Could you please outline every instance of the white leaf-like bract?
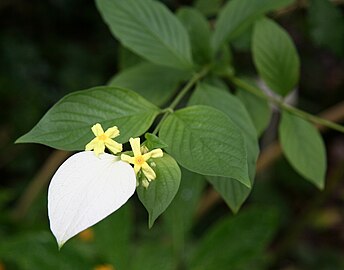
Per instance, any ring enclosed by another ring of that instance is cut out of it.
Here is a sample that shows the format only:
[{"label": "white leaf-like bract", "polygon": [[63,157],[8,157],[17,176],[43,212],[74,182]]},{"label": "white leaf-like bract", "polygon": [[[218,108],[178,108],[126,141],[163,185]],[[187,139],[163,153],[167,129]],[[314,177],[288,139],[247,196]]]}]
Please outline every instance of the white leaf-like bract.
[{"label": "white leaf-like bract", "polygon": [[48,192],[48,212],[50,223],[50,227],[60,247],[68,240],[75,235],[103,219],[121,207],[133,194],[136,188],[136,177],[133,168],[127,163],[119,160],[119,158],[109,154],[104,153],[98,157],[91,151],[85,151],[73,155],[64,162],[59,168],[53,177],[50,184]]}]

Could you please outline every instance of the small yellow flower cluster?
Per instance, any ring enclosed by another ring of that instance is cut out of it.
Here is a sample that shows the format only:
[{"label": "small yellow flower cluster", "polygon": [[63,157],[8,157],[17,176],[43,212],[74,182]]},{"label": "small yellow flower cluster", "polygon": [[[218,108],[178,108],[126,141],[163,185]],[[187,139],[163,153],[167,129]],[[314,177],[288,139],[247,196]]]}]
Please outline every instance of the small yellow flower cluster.
[{"label": "small yellow flower cluster", "polygon": [[[146,188],[148,187],[150,182],[156,178],[156,174],[152,167],[146,162],[152,158],[158,158],[163,156],[163,151],[160,149],[155,149],[149,152],[146,147],[141,147],[140,142],[140,138],[130,138],[129,142],[131,146],[134,157],[124,154],[121,155],[121,160],[129,163],[134,165],[134,169],[136,177],[141,170],[144,176],[142,181],[142,185]],[[105,151],[105,147],[109,149],[114,155],[122,151],[122,144],[116,142],[112,139],[120,135],[119,129],[115,126],[108,129],[104,132],[102,126],[97,122],[91,129],[95,136],[95,138],[88,143],[85,148],[85,151],[94,150],[96,156],[98,156]]]}]

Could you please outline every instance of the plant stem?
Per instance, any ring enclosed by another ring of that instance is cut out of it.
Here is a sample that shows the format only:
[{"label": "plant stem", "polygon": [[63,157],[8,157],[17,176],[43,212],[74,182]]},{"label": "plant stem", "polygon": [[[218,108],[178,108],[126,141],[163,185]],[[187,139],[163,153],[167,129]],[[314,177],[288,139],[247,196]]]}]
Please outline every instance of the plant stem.
[{"label": "plant stem", "polygon": [[235,85],[241,89],[251,93],[252,94],[276,105],[280,108],[291,113],[309,121],[338,131],[344,133],[344,126],[335,123],[320,117],[316,116],[294,107],[285,103],[280,99],[265,94],[258,88],[248,83],[241,79],[233,77],[230,77],[231,82]]},{"label": "plant stem", "polygon": [[174,109],[179,103],[189,90],[191,90],[194,85],[207,74],[210,68],[206,65],[199,73],[195,73],[193,76],[181,90],[172,102],[168,107],[164,109],[165,112],[160,121],[152,133],[152,134],[156,135],[160,128],[162,124],[169,114],[173,112]]}]

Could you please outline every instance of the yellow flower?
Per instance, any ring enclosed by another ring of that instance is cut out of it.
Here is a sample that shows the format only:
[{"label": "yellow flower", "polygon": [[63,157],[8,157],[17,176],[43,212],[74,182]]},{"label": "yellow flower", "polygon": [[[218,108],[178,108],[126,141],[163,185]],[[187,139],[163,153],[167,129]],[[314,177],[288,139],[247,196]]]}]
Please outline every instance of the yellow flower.
[{"label": "yellow flower", "polygon": [[111,152],[115,154],[122,151],[122,144],[120,144],[113,140],[112,139],[118,136],[119,136],[120,132],[116,126],[114,126],[108,129],[104,132],[102,126],[98,123],[94,125],[93,125],[91,129],[94,134],[96,137],[87,144],[85,148],[86,151],[93,150],[97,156],[102,153],[104,153],[105,147],[107,147]]},{"label": "yellow flower", "polygon": [[90,242],[94,240],[94,233],[92,229],[90,228],[87,229],[83,231],[78,234],[79,239],[80,239],[85,242]]},{"label": "yellow flower", "polygon": [[112,265],[108,264],[103,264],[105,265],[99,265],[95,266],[94,270],[115,270],[115,269]]},{"label": "yellow flower", "polygon": [[[158,158],[163,156],[163,153],[161,149],[155,149],[151,151],[146,153],[141,153],[146,151],[143,151],[145,150],[140,148],[140,138],[130,138],[129,142],[133,151],[134,157],[124,154],[121,155],[121,159],[134,165],[134,170],[136,174],[142,169],[143,174],[144,174],[148,181],[153,181],[156,177],[156,175],[153,169],[148,165],[147,161],[151,158]],[[148,184],[149,183],[145,182],[144,184],[147,188]]]}]

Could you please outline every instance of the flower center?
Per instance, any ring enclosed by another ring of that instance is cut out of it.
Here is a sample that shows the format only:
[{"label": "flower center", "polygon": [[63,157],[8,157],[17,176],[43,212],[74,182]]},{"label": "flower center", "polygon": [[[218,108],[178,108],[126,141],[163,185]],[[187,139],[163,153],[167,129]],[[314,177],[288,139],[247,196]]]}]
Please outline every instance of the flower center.
[{"label": "flower center", "polygon": [[104,141],[107,139],[107,136],[104,134],[100,135],[99,134],[98,139]]},{"label": "flower center", "polygon": [[141,166],[143,165],[145,161],[142,155],[135,157],[135,164]]}]

